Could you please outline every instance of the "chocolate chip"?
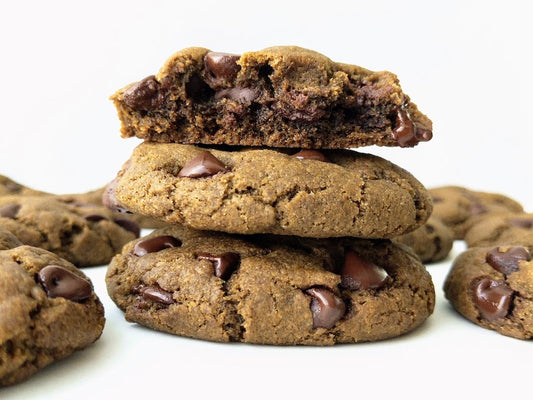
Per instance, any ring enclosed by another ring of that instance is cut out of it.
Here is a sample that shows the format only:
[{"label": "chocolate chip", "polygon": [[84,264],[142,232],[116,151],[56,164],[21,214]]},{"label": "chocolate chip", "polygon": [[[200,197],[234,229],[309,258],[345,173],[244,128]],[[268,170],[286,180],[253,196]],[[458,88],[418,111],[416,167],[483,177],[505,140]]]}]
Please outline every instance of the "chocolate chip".
[{"label": "chocolate chip", "polygon": [[507,223],[512,226],[515,227],[527,229],[532,229],[533,227],[533,218],[509,218],[508,220],[507,218]]},{"label": "chocolate chip", "polygon": [[147,77],[131,86],[123,92],[122,97],[124,103],[128,106],[136,110],[152,110],[161,107],[164,101],[164,95],[160,89],[160,85],[153,75]]},{"label": "chocolate chip", "polygon": [[320,287],[312,287],[304,292],[312,297],[310,307],[313,318],[313,326],[316,328],[324,328],[329,329],[333,327],[337,321],[343,317],[346,311],[346,306],[343,300],[341,299],[328,289]]},{"label": "chocolate chip", "polygon": [[253,101],[259,97],[260,93],[257,89],[241,87],[233,87],[235,88],[221,89],[215,93],[215,99],[226,98],[245,104],[249,104]]},{"label": "chocolate chip", "polygon": [[21,205],[19,204],[13,203],[9,203],[0,207],[0,217],[6,218],[15,219],[21,207]]},{"label": "chocolate chip", "polygon": [[347,251],[345,254],[344,263],[341,272],[341,287],[354,291],[356,290],[375,289],[382,287],[391,282],[392,278],[388,274],[385,269],[362,258],[352,251]]},{"label": "chocolate chip", "polygon": [[216,78],[229,83],[233,82],[241,68],[237,63],[240,57],[240,55],[218,52],[208,52],[204,58],[204,63],[206,71],[211,74]]},{"label": "chocolate chip", "polygon": [[480,215],[484,214],[488,212],[487,208],[482,204],[481,203],[476,201],[472,201],[469,205],[468,209],[471,215],[474,216]]},{"label": "chocolate chip", "polygon": [[118,177],[109,182],[107,185],[102,196],[102,204],[106,207],[113,211],[124,213],[132,214],[132,213],[119,204],[116,198],[116,186],[118,181]]},{"label": "chocolate chip", "polygon": [[49,265],[41,269],[38,275],[38,279],[49,297],[53,298],[62,297],[74,301],[79,302],[90,297],[92,293],[92,288],[90,283],[85,279],[60,266],[54,265]]},{"label": "chocolate chip", "polygon": [[422,141],[429,141],[432,137],[432,131],[420,125],[413,122],[407,110],[403,108],[398,108],[396,112],[396,121],[395,127],[392,132],[393,138],[400,147],[411,147]]},{"label": "chocolate chip", "polygon": [[209,152],[207,151],[202,151],[192,159],[185,164],[178,174],[178,177],[198,178],[211,176],[221,172],[227,171],[226,166]]},{"label": "chocolate chip", "polygon": [[325,162],[330,162],[330,160],[322,153],[316,150],[313,150],[305,149],[293,154],[293,157],[303,160],[303,159],[314,160]]},{"label": "chocolate chip", "polygon": [[239,264],[240,260],[240,256],[238,253],[230,252],[226,252],[219,255],[214,255],[207,253],[201,253],[197,255],[197,259],[201,260],[205,259],[212,262],[214,267],[214,272],[215,276],[224,280],[228,280],[231,275],[237,268]]},{"label": "chocolate chip", "polygon": [[120,226],[124,229],[134,234],[137,239],[140,235],[140,231],[141,231],[139,224],[138,224],[134,221],[128,218],[125,218],[119,217],[114,219],[115,223]]},{"label": "chocolate chip", "polygon": [[92,213],[84,216],[84,218],[88,221],[94,222],[98,222],[103,220],[107,220],[108,218],[99,214]]},{"label": "chocolate chip", "polygon": [[140,257],[145,255],[145,254],[157,252],[165,249],[174,247],[178,247],[182,244],[180,240],[172,236],[167,235],[163,235],[150,238],[144,239],[136,243],[133,250],[133,254]]},{"label": "chocolate chip", "polygon": [[437,196],[431,196],[433,203],[439,203],[444,201],[445,200],[441,197]]},{"label": "chocolate chip", "polygon": [[519,270],[519,261],[531,261],[531,256],[529,252],[525,247],[517,246],[512,246],[504,251],[500,251],[500,247],[496,247],[490,250],[486,255],[486,262],[496,270],[506,275]]},{"label": "chocolate chip", "polygon": [[209,86],[198,74],[193,74],[189,79],[185,86],[186,95],[191,99],[196,102],[202,102],[206,101],[213,96],[214,92]]},{"label": "chocolate chip", "polygon": [[512,297],[514,292],[505,282],[493,280],[489,278],[483,278],[473,283],[473,301],[481,316],[483,318],[489,321],[506,317],[510,310],[512,302]]},{"label": "chocolate chip", "polygon": [[172,293],[166,291],[159,286],[155,285],[145,286],[143,285],[137,288],[137,290],[141,295],[145,299],[168,305],[173,304],[175,301],[172,296]]}]

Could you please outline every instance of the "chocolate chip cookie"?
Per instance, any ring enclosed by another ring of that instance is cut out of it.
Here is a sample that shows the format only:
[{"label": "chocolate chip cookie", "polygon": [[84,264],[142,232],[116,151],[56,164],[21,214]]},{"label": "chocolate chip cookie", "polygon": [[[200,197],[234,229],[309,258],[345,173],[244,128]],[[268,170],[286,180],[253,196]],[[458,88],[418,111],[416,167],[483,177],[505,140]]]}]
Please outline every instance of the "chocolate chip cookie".
[{"label": "chocolate chip cookie", "polygon": [[0,229],[9,231],[19,239],[24,244],[42,248],[53,252],[80,267],[99,265],[107,264],[114,255],[120,251],[123,245],[139,236],[140,230],[138,224],[125,216],[118,216],[105,207],[88,204],[84,205],[65,202],[53,196],[1,196],[0,201]]},{"label": "chocolate chip cookie", "polygon": [[268,233],[309,237],[328,237],[351,236],[363,238],[387,238],[403,234],[423,224],[431,212],[431,201],[425,188],[408,172],[379,157],[348,150],[321,151],[309,150],[286,152],[269,149],[249,149],[229,151],[183,145],[144,142],[137,147],[109,191],[107,204],[115,208],[123,208],[173,224],[183,224],[196,229],[212,230],[243,234]]},{"label": "chocolate chip cookie", "polygon": [[216,52],[196,47],[183,49],[170,57],[156,76],[150,76],[124,87],[112,96],[122,123],[122,137],[134,136],[151,141],[193,144],[213,144],[305,148],[350,148],[370,145],[410,147],[432,138],[432,123],[402,91],[397,77],[389,72],[374,72],[358,66],[337,63],[314,51],[292,46],[279,46],[239,55]]},{"label": "chocolate chip cookie", "polygon": [[533,245],[521,246],[498,245],[491,247],[475,247],[469,249],[457,257],[445,281],[444,288],[446,297],[457,311],[472,322],[484,328],[494,330],[504,335],[522,339],[531,339],[533,334],[533,262],[531,257]]},{"label": "chocolate chip cookie", "polygon": [[453,231],[435,216],[430,216],[427,222],[422,226],[411,232],[393,239],[394,241],[411,247],[414,251],[424,263],[432,263],[444,260],[452,249],[454,241],[454,235]]},{"label": "chocolate chip cookie", "polygon": [[5,230],[0,229],[0,250],[6,250],[14,248],[22,245],[22,242],[14,235],[10,232]]},{"label": "chocolate chip cookie", "polygon": [[28,246],[21,246],[13,249],[0,251],[0,386],[12,385],[28,378],[47,365],[91,344],[99,338],[104,326],[104,309],[93,288],[89,279],[69,262],[45,250]]},{"label": "chocolate chip cookie", "polygon": [[469,247],[486,246],[498,244],[533,245],[533,214],[529,213],[507,213],[505,214],[490,214],[480,219],[466,232],[465,241]]},{"label": "chocolate chip cookie", "polygon": [[476,220],[487,214],[515,212],[519,213],[523,211],[523,207],[515,200],[501,194],[476,191],[470,190],[466,188],[457,186],[443,186],[429,189],[433,202],[433,214],[454,231],[455,239],[462,240],[466,232]]},{"label": "chocolate chip cookie", "polygon": [[129,321],[138,323],[153,329],[205,340],[224,342],[235,341],[281,345],[327,345],[379,340],[400,335],[420,325],[433,311],[435,295],[431,277],[415,255],[407,247],[394,244],[387,240],[374,241],[350,238],[323,240],[261,235],[233,236],[221,233],[196,231],[176,225],[155,231],[145,237],[127,244],[120,255],[113,258],[106,275],[108,293]]}]

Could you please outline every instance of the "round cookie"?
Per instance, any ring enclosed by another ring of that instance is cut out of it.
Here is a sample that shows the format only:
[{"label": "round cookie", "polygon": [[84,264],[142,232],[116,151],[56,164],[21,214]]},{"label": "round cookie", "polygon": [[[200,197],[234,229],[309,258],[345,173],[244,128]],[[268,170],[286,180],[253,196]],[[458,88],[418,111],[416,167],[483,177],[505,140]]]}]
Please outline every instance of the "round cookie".
[{"label": "round cookie", "polygon": [[281,345],[327,345],[381,340],[403,334],[419,326],[433,311],[435,295],[431,277],[415,255],[408,248],[386,240],[376,241],[357,239],[318,240],[293,237],[265,236],[233,236],[220,233],[195,231],[176,225],[159,230],[126,245],[121,254],[114,257],[108,268],[106,282],[109,296],[125,314],[126,319],[154,329],[189,337],[220,342],[242,342]]},{"label": "round cookie", "polygon": [[465,237],[465,241],[469,247],[487,246],[498,244],[533,245],[533,214],[521,213],[508,213],[504,214],[489,214],[476,221],[466,233]]},{"label": "round cookie", "polygon": [[91,344],[100,337],[105,323],[103,306],[95,293],[89,279],[69,262],[45,250],[28,246],[21,246],[13,249],[0,251],[0,387],[15,384],[28,378],[47,365]]},{"label": "round cookie", "polygon": [[423,263],[432,263],[444,260],[452,249],[454,241],[454,232],[436,217],[430,216],[427,222],[422,226],[411,232],[393,239],[396,242],[409,246],[419,257]]},{"label": "round cookie", "polygon": [[2,196],[0,200],[0,229],[9,231],[17,237],[24,244],[42,248],[53,252],[80,267],[99,265],[107,264],[113,256],[119,252],[124,244],[139,236],[140,229],[136,223],[125,216],[118,216],[105,207],[90,205],[70,204],[52,196]]},{"label": "round cookie", "polygon": [[504,335],[522,339],[529,339],[533,337],[533,262],[531,257],[533,249],[533,245],[525,246],[518,246],[499,245],[491,247],[477,247],[471,248],[460,254],[454,262],[445,280],[444,287],[445,296],[459,313],[474,323],[484,328],[494,330]]},{"label": "round cookie", "polygon": [[138,145],[108,192],[108,200],[103,203],[115,208],[123,208],[173,224],[184,224],[192,228],[243,234],[267,233],[308,237],[332,237],[351,236],[363,238],[390,238],[410,231],[423,224],[431,213],[431,201],[425,188],[410,173],[379,157],[348,150],[323,151],[305,150],[293,154],[267,149],[249,149],[226,151],[169,143],[144,143]]},{"label": "round cookie", "polygon": [[432,188],[428,190],[433,200],[433,215],[437,217],[445,224],[453,230],[455,234],[455,239],[462,240],[466,232],[476,220],[485,215],[494,213],[523,212],[523,208],[521,204],[510,198],[501,194],[475,191],[470,190],[466,188],[457,186],[444,186],[442,187]]}]

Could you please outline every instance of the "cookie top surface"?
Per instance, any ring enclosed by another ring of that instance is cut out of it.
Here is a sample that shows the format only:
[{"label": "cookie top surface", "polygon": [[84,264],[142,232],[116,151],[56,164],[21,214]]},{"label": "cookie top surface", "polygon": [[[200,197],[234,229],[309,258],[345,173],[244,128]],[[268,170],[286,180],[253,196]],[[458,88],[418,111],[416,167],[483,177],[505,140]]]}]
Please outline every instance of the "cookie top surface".
[{"label": "cookie top surface", "polygon": [[280,46],[238,55],[215,52],[199,47],[186,48],[171,56],[157,74],[126,86],[112,96],[122,123],[122,136],[127,137],[135,136],[152,141],[194,144],[217,144],[280,147],[321,148],[351,148],[375,144],[385,146],[412,146],[432,138],[432,123],[402,91],[396,76],[389,72],[374,72],[358,66],[333,62],[322,54],[295,46]]},{"label": "cookie top surface", "polygon": [[328,237],[351,236],[365,238],[388,238],[408,232],[423,224],[431,212],[431,201],[424,187],[408,172],[379,157],[347,150],[323,151],[308,151],[287,153],[268,149],[246,149],[238,151],[227,151],[176,144],[165,144],[144,142],[135,149],[130,159],[119,173],[112,193],[119,207],[171,223],[184,224],[195,229],[212,230],[244,234],[269,233],[310,237]]},{"label": "cookie top surface", "polygon": [[465,235],[465,241],[469,247],[486,246],[500,244],[529,245],[533,245],[533,213],[499,213],[497,214],[488,214],[482,218],[478,219],[468,230]]},{"label": "cookie top surface", "polygon": [[122,253],[114,257],[107,271],[106,280],[109,295],[124,312],[127,320],[170,333],[213,341],[237,341],[268,344],[300,344],[325,345],[384,339],[402,334],[415,328],[433,312],[434,290],[430,276],[415,256],[405,247],[397,246],[386,240],[376,241],[352,239],[322,240],[261,235],[233,236],[220,233],[194,231],[177,225],[156,231],[125,246]]},{"label": "cookie top surface", "polygon": [[424,225],[409,233],[400,236],[394,239],[394,241],[409,246],[420,258],[423,263],[432,263],[444,260],[448,255],[453,247],[454,239],[454,232],[439,219],[435,216],[431,215]]},{"label": "cookie top surface", "polygon": [[457,186],[445,186],[428,189],[433,201],[433,214],[454,231],[455,235],[455,239],[463,239],[466,232],[476,220],[488,214],[515,212],[523,212],[523,207],[517,201],[502,194],[476,191],[470,190],[466,188]]},{"label": "cookie top surface", "polygon": [[112,257],[121,250],[122,246],[129,241],[139,236],[139,226],[126,216],[118,216],[105,207],[92,204],[71,203],[52,196],[1,196],[0,201],[0,229],[9,231],[19,239],[24,244],[42,248],[53,252],[78,266],[90,266],[107,264]]},{"label": "cookie top surface", "polygon": [[7,386],[26,379],[45,366],[89,345],[100,337],[104,325],[104,308],[94,292],[90,280],[69,262],[45,250],[28,246],[21,246],[13,249],[0,251],[0,386]]},{"label": "cookie top surface", "polygon": [[446,297],[457,311],[471,321],[484,328],[494,330],[504,335],[522,339],[531,339],[533,335],[533,262],[531,257],[533,249],[533,245],[525,246],[496,245],[489,247],[473,247],[458,256],[454,262],[445,281],[444,288]]},{"label": "cookie top surface", "polygon": [[5,230],[0,229],[0,250],[7,250],[23,245],[23,243],[14,235],[10,232]]},{"label": "cookie top surface", "polygon": [[0,196],[13,195],[35,195],[46,194],[43,192],[29,188],[19,183],[14,181],[6,176],[0,175]]}]

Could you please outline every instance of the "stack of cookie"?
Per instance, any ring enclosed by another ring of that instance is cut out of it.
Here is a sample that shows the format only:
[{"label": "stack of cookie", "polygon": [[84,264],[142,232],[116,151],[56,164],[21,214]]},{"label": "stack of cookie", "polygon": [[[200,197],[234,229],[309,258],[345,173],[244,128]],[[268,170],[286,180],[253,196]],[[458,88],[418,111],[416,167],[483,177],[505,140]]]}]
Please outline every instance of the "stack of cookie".
[{"label": "stack of cookie", "polygon": [[188,48],[173,55],[158,73],[121,89],[112,97],[117,107],[124,137],[136,136],[143,140],[104,193],[104,203],[110,208],[148,216],[170,225],[126,245],[110,264],[106,278],[109,295],[125,313],[127,319],[161,331],[213,341],[238,341],[269,344],[328,344],[378,340],[406,333],[421,324],[433,311],[435,294],[430,276],[412,250],[388,240],[415,230],[427,221],[433,207],[427,190],[408,172],[386,160],[347,148],[374,145],[409,147],[431,138],[431,123],[401,90],[396,75],[333,62],[318,53],[295,47],[276,47],[239,55],[212,52],[202,48]]}]

